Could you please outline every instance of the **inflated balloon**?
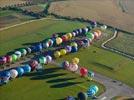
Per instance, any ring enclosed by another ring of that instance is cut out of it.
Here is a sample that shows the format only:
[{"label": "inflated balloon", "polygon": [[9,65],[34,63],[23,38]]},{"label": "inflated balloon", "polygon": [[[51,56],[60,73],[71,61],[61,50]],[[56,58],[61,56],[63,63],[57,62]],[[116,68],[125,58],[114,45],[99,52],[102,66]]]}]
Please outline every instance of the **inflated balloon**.
[{"label": "inflated balloon", "polygon": [[103,30],[106,30],[108,28],[106,27],[108,26],[105,25],[101,26],[102,31]]},{"label": "inflated balloon", "polygon": [[28,54],[32,52],[32,51],[30,47],[26,47],[28,48],[25,48]]},{"label": "inflated balloon", "polygon": [[102,34],[100,30],[96,30],[93,32],[97,32],[100,37],[101,35]]},{"label": "inflated balloon", "polygon": [[26,65],[22,66],[23,69],[24,70],[24,74],[31,72],[31,68],[30,65]]},{"label": "inflated balloon", "polygon": [[71,52],[72,48],[71,46],[66,46],[65,48],[68,53]]},{"label": "inflated balloon", "polygon": [[38,71],[42,71],[43,67],[41,64],[38,64],[36,67],[37,72]]},{"label": "inflated balloon", "polygon": [[71,52],[74,53],[78,51],[78,48],[74,46],[72,46]]},{"label": "inflated balloon", "polygon": [[14,69],[11,69],[10,72],[12,80],[13,79],[17,77],[18,76],[18,72]]},{"label": "inflated balloon", "polygon": [[76,35],[76,34],[77,33],[73,32],[71,33],[74,38]]},{"label": "inflated balloon", "polygon": [[84,29],[86,33],[89,31],[87,27],[84,28]]},{"label": "inflated balloon", "polygon": [[68,41],[68,36],[67,35],[63,35],[62,38],[63,43],[64,42]]},{"label": "inflated balloon", "polygon": [[88,96],[87,94],[83,92],[79,92],[77,95],[78,100],[87,100]]},{"label": "inflated balloon", "polygon": [[71,46],[78,47],[78,44],[76,42],[72,42],[71,45]]},{"label": "inflated balloon", "polygon": [[93,85],[91,86],[90,86],[87,92],[87,95],[90,97],[94,96],[99,90],[98,86],[94,85]]},{"label": "inflated balloon", "polygon": [[6,57],[6,61],[7,63],[11,63],[12,61],[12,57],[7,55],[8,56],[4,56]]},{"label": "inflated balloon", "polygon": [[19,51],[21,52],[22,56],[25,56],[27,53],[26,49],[20,49]]},{"label": "inflated balloon", "polygon": [[72,59],[72,63],[74,64],[78,64],[79,62],[79,58],[76,57]]},{"label": "inflated balloon", "polygon": [[43,43],[43,47],[46,48],[50,47],[49,46],[49,44],[50,43],[47,42]]},{"label": "inflated balloon", "polygon": [[88,71],[88,76],[90,77],[94,77],[94,72],[90,71]]},{"label": "inflated balloon", "polygon": [[20,67],[18,67],[14,69],[18,72],[18,76],[22,76],[24,73],[24,69]]},{"label": "inflated balloon", "polygon": [[44,64],[48,63],[47,62],[47,61],[46,57],[40,57],[39,59],[39,63]]},{"label": "inflated balloon", "polygon": [[62,38],[58,37],[56,39],[56,44],[58,45],[62,43]]},{"label": "inflated balloon", "polygon": [[41,43],[37,44],[39,45],[35,45],[36,52],[37,51],[41,51],[43,48]]},{"label": "inflated balloon", "polygon": [[62,68],[63,67],[66,69],[68,69],[70,64],[69,63],[68,61],[64,61],[62,64]]},{"label": "inflated balloon", "polygon": [[32,71],[35,70],[36,66],[38,65],[38,61],[36,60],[32,60],[29,65],[30,65]]},{"label": "inflated balloon", "polygon": [[52,61],[52,57],[48,55],[46,57],[47,63],[50,63]]},{"label": "inflated balloon", "polygon": [[5,57],[0,57],[0,64],[5,64],[7,62],[7,58]]},{"label": "inflated balloon", "polygon": [[12,54],[11,56],[12,58],[12,62],[18,61],[17,60],[18,58],[16,54]]},{"label": "inflated balloon", "polygon": [[70,64],[69,69],[70,71],[74,72],[78,70],[78,65],[76,64]]},{"label": "inflated balloon", "polygon": [[48,43],[50,47],[53,46],[54,43],[52,39],[48,39]]},{"label": "inflated balloon", "polygon": [[70,33],[68,33],[66,34],[69,40],[72,38],[72,34]]},{"label": "inflated balloon", "polygon": [[97,39],[99,36],[100,35],[96,32],[92,33],[94,34],[94,38]]},{"label": "inflated balloon", "polygon": [[18,59],[21,57],[21,52],[20,51],[16,51],[15,54],[17,55]]},{"label": "inflated balloon", "polygon": [[93,33],[88,32],[87,34],[86,32],[86,36],[90,39],[93,40],[94,38],[94,37]]},{"label": "inflated balloon", "polygon": [[84,77],[85,76],[88,74],[88,70],[86,68],[82,67],[80,69],[80,75]]},{"label": "inflated balloon", "polygon": [[59,51],[55,51],[57,52],[54,52],[54,57],[57,58],[61,56],[61,53]]},{"label": "inflated balloon", "polygon": [[3,71],[0,73],[0,77],[3,79],[1,79],[1,83],[0,84],[3,84],[4,82],[4,84],[9,82],[9,80],[11,76],[10,72],[8,71]]},{"label": "inflated balloon", "polygon": [[61,56],[66,55],[67,52],[66,49],[61,49],[60,52]]}]

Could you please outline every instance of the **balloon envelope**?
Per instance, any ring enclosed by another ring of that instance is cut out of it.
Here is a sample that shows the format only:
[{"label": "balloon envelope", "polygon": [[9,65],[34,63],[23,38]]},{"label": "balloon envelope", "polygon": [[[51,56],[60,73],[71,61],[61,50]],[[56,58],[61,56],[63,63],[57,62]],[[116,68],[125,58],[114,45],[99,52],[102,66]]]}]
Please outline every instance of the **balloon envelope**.
[{"label": "balloon envelope", "polygon": [[65,56],[67,52],[66,49],[62,49],[61,48],[60,53],[63,57],[64,54]]},{"label": "balloon envelope", "polygon": [[82,92],[80,92],[77,94],[78,100],[87,100],[88,97],[86,93]]},{"label": "balloon envelope", "polygon": [[62,43],[62,38],[58,37],[56,39],[56,44],[58,45]]},{"label": "balloon envelope", "polygon": [[14,69],[12,69],[10,70],[11,78],[15,79],[13,78],[16,78],[18,76],[18,72]]},{"label": "balloon envelope", "polygon": [[27,47],[26,49],[27,53],[31,53],[32,51],[30,47]]},{"label": "balloon envelope", "polygon": [[62,68],[63,67],[66,69],[70,68],[69,67],[69,62],[68,61],[64,61],[62,64]]},{"label": "balloon envelope", "polygon": [[19,59],[21,56],[21,52],[20,51],[16,51],[15,53]]},{"label": "balloon envelope", "polygon": [[82,76],[86,76],[88,74],[88,70],[86,68],[82,67],[80,69],[80,75]]},{"label": "balloon envelope", "polygon": [[12,57],[12,61],[15,62],[18,58],[19,57],[15,54],[12,54],[11,57]]},{"label": "balloon envelope", "polygon": [[7,58],[5,57],[0,57],[0,64],[5,64],[7,62]]},{"label": "balloon envelope", "polygon": [[72,48],[71,46],[66,46],[65,48],[67,52],[71,52]]},{"label": "balloon envelope", "polygon": [[39,63],[44,64],[48,63],[47,62],[47,61],[46,57],[40,57],[39,59]]},{"label": "balloon envelope", "polygon": [[31,72],[31,67],[29,65],[26,65],[22,66],[22,67],[24,71],[24,74],[27,73]]},{"label": "balloon envelope", "polygon": [[20,67],[18,67],[14,69],[18,72],[18,76],[22,76],[24,73],[24,69]]},{"label": "balloon envelope", "polygon": [[20,49],[19,51],[21,52],[22,56],[25,56],[27,53],[26,49]]},{"label": "balloon envelope", "polygon": [[72,63],[74,64],[78,64],[79,62],[79,58],[76,57],[72,59]]},{"label": "balloon envelope", "polygon": [[50,63],[52,61],[52,57],[48,55],[46,57],[47,63]]},{"label": "balloon envelope", "polygon": [[78,47],[78,44],[76,42],[72,42],[71,45],[71,46]]},{"label": "balloon envelope", "polygon": [[68,36],[67,35],[63,35],[62,38],[63,43],[64,42],[68,41]]},{"label": "balloon envelope", "polygon": [[30,65],[32,71],[35,70],[36,66],[38,65],[38,61],[34,60],[32,60],[29,65]]},{"label": "balloon envelope", "polygon": [[73,53],[78,51],[78,48],[73,46],[72,47],[71,52]]},{"label": "balloon envelope", "polygon": [[78,65],[76,64],[70,64],[69,69],[70,71],[74,72],[78,70]]},{"label": "balloon envelope", "polygon": [[72,34],[70,33],[68,33],[66,34],[69,40],[72,38]]},{"label": "balloon envelope", "polygon": [[59,51],[55,51],[57,52],[54,52],[54,57],[56,58],[60,57],[61,53]]}]

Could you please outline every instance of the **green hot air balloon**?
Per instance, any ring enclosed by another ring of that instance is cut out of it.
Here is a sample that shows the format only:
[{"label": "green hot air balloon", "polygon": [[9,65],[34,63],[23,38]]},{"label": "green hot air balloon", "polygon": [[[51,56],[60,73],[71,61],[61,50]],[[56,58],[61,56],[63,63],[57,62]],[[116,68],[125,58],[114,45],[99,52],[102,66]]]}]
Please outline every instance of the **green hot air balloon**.
[{"label": "green hot air balloon", "polygon": [[47,60],[46,57],[40,57],[39,59],[39,63],[42,64],[46,64]]},{"label": "green hot air balloon", "polygon": [[90,32],[87,32],[86,34],[86,38],[87,37],[92,40],[94,39],[94,35]]},{"label": "green hot air balloon", "polygon": [[12,59],[12,62],[15,62],[18,58],[19,57],[15,54],[13,54],[11,55]]}]

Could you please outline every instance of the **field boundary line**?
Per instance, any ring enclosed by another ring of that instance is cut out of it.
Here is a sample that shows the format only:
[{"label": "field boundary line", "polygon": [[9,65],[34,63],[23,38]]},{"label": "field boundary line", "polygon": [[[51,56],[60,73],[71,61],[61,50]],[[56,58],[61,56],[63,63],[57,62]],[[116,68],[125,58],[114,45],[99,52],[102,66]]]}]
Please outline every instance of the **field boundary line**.
[{"label": "field boundary line", "polygon": [[114,32],[114,35],[110,38],[101,44],[101,46],[103,49],[110,50],[111,51],[122,55],[134,60],[134,56],[132,56],[124,52],[120,51],[116,49],[105,46],[105,44],[106,44],[117,37],[118,33],[118,31],[116,29]]},{"label": "field boundary line", "polygon": [[15,26],[20,26],[26,24],[37,21],[46,20],[44,19],[57,20],[63,20],[65,19],[61,19],[49,18],[43,18],[39,19],[36,19],[24,22],[20,23],[14,25],[1,28],[0,27],[0,31],[6,30],[10,28],[17,27]]}]

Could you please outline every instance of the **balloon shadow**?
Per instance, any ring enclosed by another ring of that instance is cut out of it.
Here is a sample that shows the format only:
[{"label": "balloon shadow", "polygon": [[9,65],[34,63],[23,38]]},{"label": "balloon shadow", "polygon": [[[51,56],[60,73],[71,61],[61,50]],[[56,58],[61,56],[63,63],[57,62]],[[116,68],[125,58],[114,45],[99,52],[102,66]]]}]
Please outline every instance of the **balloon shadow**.
[{"label": "balloon shadow", "polygon": [[71,86],[78,84],[81,84],[83,82],[65,82],[63,83],[55,84],[50,86],[50,88],[61,88]]}]

